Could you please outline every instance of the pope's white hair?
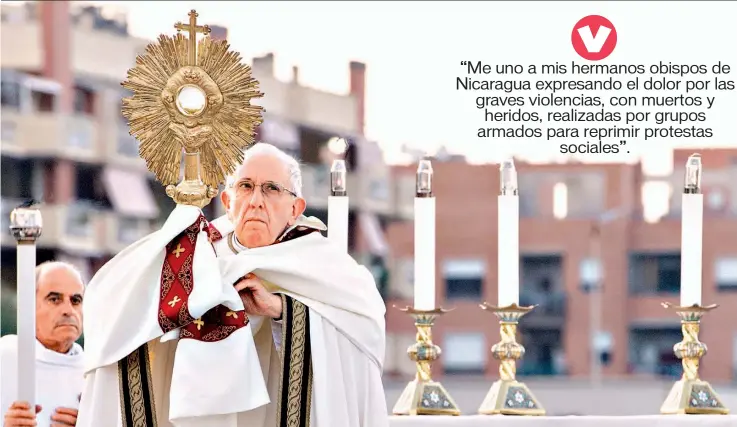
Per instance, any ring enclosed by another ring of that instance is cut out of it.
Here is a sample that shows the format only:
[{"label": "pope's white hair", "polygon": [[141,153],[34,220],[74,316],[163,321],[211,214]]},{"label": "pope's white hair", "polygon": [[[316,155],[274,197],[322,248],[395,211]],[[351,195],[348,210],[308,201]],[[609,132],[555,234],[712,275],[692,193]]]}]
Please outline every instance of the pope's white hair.
[{"label": "pope's white hair", "polygon": [[242,164],[237,169],[235,174],[228,177],[225,185],[229,188],[233,186],[241,169],[249,160],[259,156],[270,156],[275,157],[281,161],[286,167],[289,178],[290,191],[294,192],[298,197],[302,197],[302,174],[300,166],[296,159],[272,144],[259,142],[244,152],[244,158]]},{"label": "pope's white hair", "polygon": [[80,283],[85,287],[86,287],[82,274],[78,268],[72,264],[67,262],[61,261],[47,261],[42,263],[35,267],[35,276],[36,288],[38,289],[40,279],[45,271],[54,269],[58,268],[65,269],[73,274],[78,278]]}]

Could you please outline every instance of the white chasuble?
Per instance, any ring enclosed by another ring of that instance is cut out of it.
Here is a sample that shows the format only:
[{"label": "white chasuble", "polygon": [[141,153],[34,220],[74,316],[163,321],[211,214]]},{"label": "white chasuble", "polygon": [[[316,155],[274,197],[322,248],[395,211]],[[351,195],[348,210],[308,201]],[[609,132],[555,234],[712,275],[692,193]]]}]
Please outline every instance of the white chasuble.
[{"label": "white chasuble", "polygon": [[[102,268],[89,285],[85,301],[87,373],[77,426],[146,427],[384,427],[389,425],[381,377],[385,341],[383,304],[370,273],[346,254],[339,253],[318,233],[304,234],[305,227],[297,227],[291,237],[269,247],[249,249],[235,255],[227,242],[232,227],[223,217],[208,225],[197,208],[178,206],[162,229],[127,248]],[[282,294],[283,314],[279,323],[257,317],[248,318],[232,285],[249,272],[263,279],[272,292]],[[279,353],[273,336],[281,337]]]},{"label": "white chasuble", "polygon": [[267,404],[269,400],[251,329],[240,298],[232,285],[223,283],[215,253],[210,240],[211,231],[200,210],[189,206],[177,206],[161,229],[126,248],[98,271],[87,287],[84,305],[85,318],[86,376],[77,426],[166,427],[170,426],[237,427],[237,414]]}]

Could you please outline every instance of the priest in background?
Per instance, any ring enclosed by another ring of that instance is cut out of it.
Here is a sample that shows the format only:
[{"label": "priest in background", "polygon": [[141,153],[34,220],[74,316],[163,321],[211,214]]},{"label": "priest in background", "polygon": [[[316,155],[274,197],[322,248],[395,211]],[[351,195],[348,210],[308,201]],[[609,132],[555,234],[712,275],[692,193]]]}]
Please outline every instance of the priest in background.
[{"label": "priest in background", "polygon": [[197,207],[178,205],[162,229],[129,247],[100,270],[90,284],[85,304],[87,375],[77,426],[169,427],[387,427],[389,423],[381,377],[385,344],[385,308],[371,273],[321,235],[326,226],[317,219],[303,216],[306,205],[301,193],[302,176],[297,161],[275,147],[261,142],[246,151],[243,162],[220,195],[228,213],[209,224]]},{"label": "priest in background", "polygon": [[83,349],[75,342],[82,335],[82,309],[84,286],[81,275],[72,265],[61,262],[47,262],[36,267],[36,336],[38,342],[36,352],[36,407],[32,410],[27,402],[16,401],[17,385],[17,335],[6,335],[0,339],[0,354],[2,370],[0,374],[0,402],[5,427],[34,426],[75,426],[80,396],[83,386]]}]

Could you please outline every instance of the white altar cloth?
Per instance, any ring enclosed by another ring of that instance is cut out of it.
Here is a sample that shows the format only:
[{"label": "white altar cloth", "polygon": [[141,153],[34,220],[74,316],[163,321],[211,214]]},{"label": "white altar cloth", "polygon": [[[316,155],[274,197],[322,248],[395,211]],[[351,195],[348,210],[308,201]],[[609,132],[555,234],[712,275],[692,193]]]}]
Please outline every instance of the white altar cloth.
[{"label": "white altar cloth", "polygon": [[413,417],[401,416],[391,416],[390,427],[698,427],[737,427],[737,415],[663,415],[641,416],[564,416],[546,417],[494,416],[467,415],[469,416],[417,416]]}]

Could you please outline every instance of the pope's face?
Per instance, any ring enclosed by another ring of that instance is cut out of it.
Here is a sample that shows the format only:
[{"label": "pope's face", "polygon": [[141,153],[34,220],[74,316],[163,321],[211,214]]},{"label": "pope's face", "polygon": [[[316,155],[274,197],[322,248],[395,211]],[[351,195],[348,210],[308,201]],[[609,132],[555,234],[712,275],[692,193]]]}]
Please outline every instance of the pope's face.
[{"label": "pope's face", "polygon": [[305,208],[305,201],[295,196],[291,187],[287,167],[279,158],[266,154],[250,157],[237,171],[234,184],[220,195],[229,219],[234,224],[236,237],[241,244],[249,248],[267,246],[275,242],[285,229],[294,224]]},{"label": "pope's face", "polygon": [[82,307],[84,288],[78,275],[66,268],[57,266],[52,266],[43,270],[38,279],[36,295],[36,335],[38,340],[48,348],[58,351],[67,351],[71,344],[82,335]]}]

